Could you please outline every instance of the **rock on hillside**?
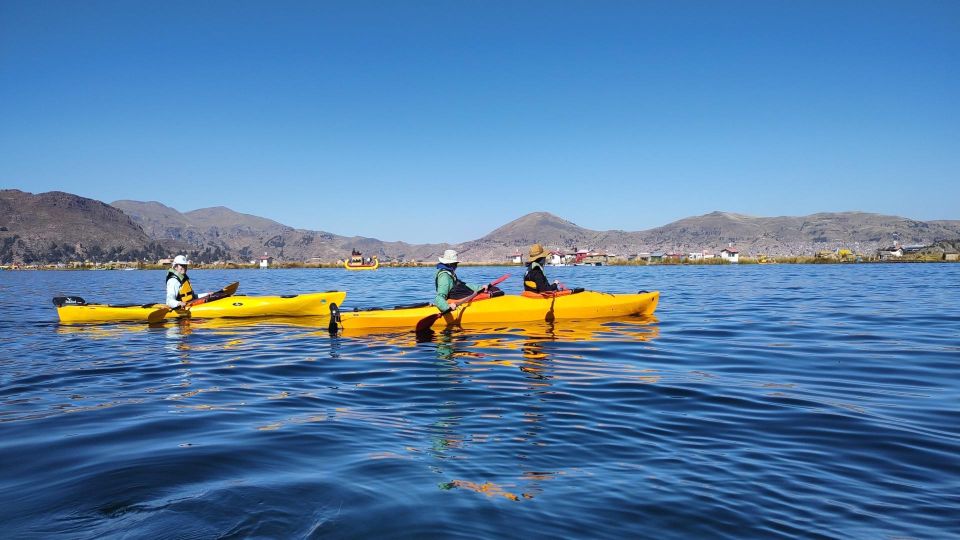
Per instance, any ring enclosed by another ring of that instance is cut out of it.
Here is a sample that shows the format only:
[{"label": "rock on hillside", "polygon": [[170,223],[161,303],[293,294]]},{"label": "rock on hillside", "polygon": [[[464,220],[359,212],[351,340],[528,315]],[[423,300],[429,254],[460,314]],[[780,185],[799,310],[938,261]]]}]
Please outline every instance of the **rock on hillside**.
[{"label": "rock on hillside", "polygon": [[88,260],[96,261],[153,259],[163,254],[164,248],[154,241],[126,214],[99,201],[58,191],[36,194],[10,189],[0,191],[0,263],[38,264]]}]

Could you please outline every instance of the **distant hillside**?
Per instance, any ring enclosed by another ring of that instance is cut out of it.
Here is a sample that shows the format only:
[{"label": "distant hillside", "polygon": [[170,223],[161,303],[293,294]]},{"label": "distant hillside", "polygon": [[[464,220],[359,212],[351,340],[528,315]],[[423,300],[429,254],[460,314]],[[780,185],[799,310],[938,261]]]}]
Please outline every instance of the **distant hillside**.
[{"label": "distant hillside", "polygon": [[[527,215],[507,224],[478,240],[465,243],[466,247],[493,260],[499,260],[518,249],[522,252],[533,242],[539,242],[549,249],[565,250],[588,249],[623,256],[644,252],[684,253],[706,251],[716,254],[731,244],[746,253],[780,256],[811,255],[820,250],[830,250],[843,247],[862,253],[869,253],[898,241],[903,244],[930,244],[937,241],[960,238],[960,221],[922,222],[899,217],[858,212],[824,213],[801,217],[753,217],[734,213],[718,212],[687,218],[646,231],[596,231],[583,228],[545,212],[539,212]],[[502,255],[493,256],[494,250]]]},{"label": "distant hillside", "polygon": [[342,236],[327,232],[296,229],[268,219],[237,212],[224,207],[204,208],[183,213],[157,202],[144,202],[121,200],[111,204],[126,213],[155,239],[176,240],[189,243],[188,253],[201,262],[229,259],[246,261],[264,255],[287,261],[299,261],[318,260],[324,262],[334,262],[348,257],[354,248],[369,256],[376,255],[385,260],[416,260],[428,258],[446,249],[446,245],[413,245],[401,242],[385,242],[372,238]]},{"label": "distant hillside", "polygon": [[121,259],[155,258],[166,250],[144,232],[130,217],[113,207],[98,201],[62,192],[51,192],[34,195],[21,190],[0,190],[0,264],[18,263],[35,264],[65,262],[75,260],[89,260],[99,262]]},{"label": "distant hillside", "polygon": [[781,256],[804,255],[841,247],[868,254],[894,243],[923,245],[960,241],[960,221],[946,220],[923,222],[905,218],[858,212],[824,213],[798,217],[758,217],[722,212],[687,218],[646,231],[597,231],[585,228],[546,212],[530,213],[506,224],[476,240],[457,244],[411,244],[337,235],[329,232],[295,229],[272,220],[219,207],[200,209],[182,213],[159,202],[115,201],[112,206],[93,200],[59,192],[34,195],[16,190],[0,190],[0,262],[66,262],[79,259],[104,260],[158,259],[182,252],[201,263],[222,260],[247,261],[265,254],[282,261],[317,261],[330,263],[346,258],[353,249],[388,260],[432,262],[449,246],[459,250],[464,262],[502,262],[518,250],[523,254],[534,241],[548,248],[568,251],[587,249],[625,257],[642,252],[717,252],[731,244],[745,254]]},{"label": "distant hillside", "polygon": [[960,221],[923,222],[900,217],[859,212],[823,213],[800,217],[754,217],[721,212],[714,212],[703,216],[688,218],[643,233],[642,242],[658,249],[686,252],[707,248],[716,251],[731,243],[745,252],[788,256],[814,253],[826,249],[847,248],[864,254],[898,242],[904,244],[927,244],[946,239],[960,238]]}]

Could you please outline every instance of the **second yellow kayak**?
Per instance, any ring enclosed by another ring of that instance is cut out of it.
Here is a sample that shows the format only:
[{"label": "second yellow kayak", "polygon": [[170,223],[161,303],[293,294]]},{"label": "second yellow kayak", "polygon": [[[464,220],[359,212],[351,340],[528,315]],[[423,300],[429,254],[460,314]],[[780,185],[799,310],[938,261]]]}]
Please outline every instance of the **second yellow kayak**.
[{"label": "second yellow kayak", "polygon": [[[432,323],[433,328],[454,325],[480,324],[620,317],[634,315],[652,315],[658,304],[659,291],[631,294],[613,294],[591,291],[583,292],[550,298],[533,298],[516,295],[506,295],[472,302],[452,312],[436,318]],[[414,329],[439,313],[434,305],[422,305],[417,307],[348,311],[339,311],[339,327],[344,330],[374,328],[405,328]],[[332,331],[337,321],[331,320]]]}]

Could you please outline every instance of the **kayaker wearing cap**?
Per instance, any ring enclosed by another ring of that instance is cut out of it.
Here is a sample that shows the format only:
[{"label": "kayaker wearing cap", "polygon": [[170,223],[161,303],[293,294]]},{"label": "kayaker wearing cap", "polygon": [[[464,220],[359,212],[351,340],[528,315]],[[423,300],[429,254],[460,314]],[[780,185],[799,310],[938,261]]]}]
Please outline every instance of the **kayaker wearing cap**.
[{"label": "kayaker wearing cap", "polygon": [[453,310],[447,301],[464,298],[487,287],[465,283],[457,277],[456,270],[458,263],[458,253],[452,249],[448,249],[438,259],[440,263],[436,265],[437,271],[435,278],[436,295],[435,302],[436,306],[442,314]]},{"label": "kayaker wearing cap", "polygon": [[170,270],[168,271],[166,279],[166,305],[174,309],[186,308],[186,303],[194,299],[207,296],[210,293],[205,293],[198,295],[193,290],[186,272],[190,263],[184,255],[177,255],[174,259]]},{"label": "kayaker wearing cap", "polygon": [[523,279],[524,286],[524,290],[529,292],[540,293],[560,290],[559,282],[549,283],[545,275],[543,267],[545,260],[547,254],[541,244],[537,243],[532,245],[529,251],[529,260],[526,273]]}]

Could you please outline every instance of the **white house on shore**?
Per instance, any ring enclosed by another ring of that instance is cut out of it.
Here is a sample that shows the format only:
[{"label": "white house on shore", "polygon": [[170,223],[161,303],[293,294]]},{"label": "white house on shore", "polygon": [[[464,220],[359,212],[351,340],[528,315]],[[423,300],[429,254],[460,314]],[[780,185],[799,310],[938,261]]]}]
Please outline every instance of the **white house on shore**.
[{"label": "white house on shore", "polygon": [[547,257],[546,264],[554,266],[565,266],[566,262],[565,254],[559,251],[551,251]]},{"label": "white house on shore", "polygon": [[723,249],[720,253],[720,258],[731,263],[739,263],[739,251],[735,248],[731,246]]}]

